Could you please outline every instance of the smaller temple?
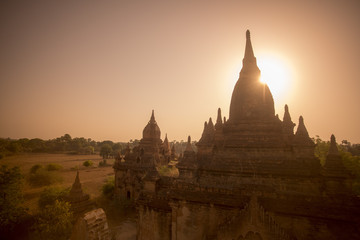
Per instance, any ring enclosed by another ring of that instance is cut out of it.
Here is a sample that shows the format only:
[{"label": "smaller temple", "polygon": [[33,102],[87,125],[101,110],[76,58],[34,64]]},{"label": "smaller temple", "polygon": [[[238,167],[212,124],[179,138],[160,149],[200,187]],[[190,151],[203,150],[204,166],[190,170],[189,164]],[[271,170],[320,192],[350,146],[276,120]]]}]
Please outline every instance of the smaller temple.
[{"label": "smaller temple", "polygon": [[69,195],[66,200],[71,204],[71,210],[72,210],[75,217],[75,218],[94,208],[94,204],[93,203],[90,199],[89,195],[84,193],[82,189],[79,177],[79,171],[77,171],[77,174],[74,182],[70,191]]},{"label": "smaller temple", "polygon": [[144,189],[144,180],[151,180],[154,176],[148,174],[156,172],[156,167],[167,166],[170,161],[176,158],[174,145],[171,149],[167,134],[163,142],[161,139],[161,131],[155,119],[154,109],[152,113],[149,121],[143,131],[143,136],[138,145],[132,149],[128,146],[124,156],[118,156],[114,164],[115,174],[115,196],[134,200],[139,197],[140,191]]},{"label": "smaller temple", "polygon": [[331,135],[329,152],[326,158],[322,173],[327,178],[326,185],[327,189],[330,194],[342,194],[352,188],[353,178],[350,173],[345,167],[343,163],[342,159],[338,150],[336,140],[334,135]]},{"label": "smaller temple", "polygon": [[79,171],[77,171],[76,177],[69,194],[66,200],[70,203],[74,218],[75,223],[72,229],[70,240],[94,240],[92,239],[110,240],[111,238],[107,220],[106,215],[103,209],[99,208],[95,209],[95,204],[90,200],[90,196],[84,193],[81,185],[79,175]]}]

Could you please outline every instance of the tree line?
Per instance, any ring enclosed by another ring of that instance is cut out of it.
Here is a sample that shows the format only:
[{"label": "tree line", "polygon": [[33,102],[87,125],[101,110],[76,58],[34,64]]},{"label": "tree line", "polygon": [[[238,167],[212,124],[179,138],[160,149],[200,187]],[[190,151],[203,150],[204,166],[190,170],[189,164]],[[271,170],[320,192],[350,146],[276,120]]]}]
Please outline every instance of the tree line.
[{"label": "tree line", "polygon": [[95,141],[90,138],[78,137],[73,138],[68,134],[66,134],[57,138],[48,140],[44,140],[39,138],[30,139],[26,138],[16,139],[4,138],[0,138],[0,158],[9,155],[20,153],[57,153],[80,154],[93,154],[100,153],[103,147],[106,151],[102,150],[108,157],[114,154],[114,152],[120,151],[126,147],[127,143],[120,143],[122,142],[115,143],[109,140],[105,141]]},{"label": "tree line", "polygon": [[[137,139],[132,139],[128,142],[114,142],[109,140],[103,141],[95,141],[90,138],[78,137],[73,138],[68,134],[64,134],[63,136],[48,140],[44,140],[39,138],[28,139],[28,138],[15,139],[5,138],[0,138],[0,159],[6,156],[21,153],[56,153],[79,154],[100,154],[105,159],[115,157],[119,153],[123,154],[128,145],[132,148],[138,145],[140,141]],[[187,142],[181,141],[173,141],[170,145],[174,144],[176,153],[180,154],[185,150]],[[192,146],[196,152],[196,141],[192,141]]]}]

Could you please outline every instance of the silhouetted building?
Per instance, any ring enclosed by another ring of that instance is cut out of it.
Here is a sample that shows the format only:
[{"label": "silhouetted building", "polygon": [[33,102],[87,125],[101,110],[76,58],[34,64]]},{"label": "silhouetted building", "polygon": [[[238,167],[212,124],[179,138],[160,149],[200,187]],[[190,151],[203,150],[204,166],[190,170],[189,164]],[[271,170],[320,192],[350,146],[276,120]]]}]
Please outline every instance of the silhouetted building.
[{"label": "silhouetted building", "polygon": [[73,213],[75,218],[76,218],[88,211],[92,210],[94,208],[94,204],[90,199],[90,198],[89,194],[85,194],[82,189],[79,176],[79,171],[77,171],[77,173],[76,177],[69,194],[66,199],[71,205],[71,209]]},{"label": "silhouetted building", "polygon": [[173,159],[175,158],[175,149],[171,150],[167,135],[165,137],[164,142],[160,139],[161,133],[160,129],[155,120],[154,111],[153,110],[150,120],[143,130],[143,136],[138,146],[132,149],[128,146],[123,157],[119,155],[116,159],[114,167],[115,171],[115,195],[120,198],[121,197],[133,200],[137,198],[139,194],[144,187],[144,179],[145,177],[149,178],[152,173],[157,173],[156,167],[165,166]]},{"label": "silhouetted building", "polygon": [[160,176],[155,167],[156,162],[163,162],[159,153],[160,139],[160,131],[152,115],[150,122],[145,128],[139,149],[133,152],[129,151],[123,160],[119,159],[114,166],[116,177],[116,191],[118,196],[124,195],[136,200],[138,215],[138,239],[254,239],[258,240],[279,239],[360,239],[360,199],[352,193],[351,177],[342,164],[336,145],[335,136],[331,136],[331,146],[324,168],[320,164],[320,160],[314,156],[315,145],[310,138],[304,123],[304,118],[300,117],[296,132],[287,105],[282,122],[275,113],[273,98],[268,86],[259,81],[260,73],[252,48],[249,31],[247,31],[245,53],[242,70],[233,92],[230,107],[229,119],[222,118],[220,109],[214,126],[211,118],[205,123],[201,138],[197,144],[197,153],[193,150],[189,136],[187,146],[177,165],[179,176],[174,178]]}]

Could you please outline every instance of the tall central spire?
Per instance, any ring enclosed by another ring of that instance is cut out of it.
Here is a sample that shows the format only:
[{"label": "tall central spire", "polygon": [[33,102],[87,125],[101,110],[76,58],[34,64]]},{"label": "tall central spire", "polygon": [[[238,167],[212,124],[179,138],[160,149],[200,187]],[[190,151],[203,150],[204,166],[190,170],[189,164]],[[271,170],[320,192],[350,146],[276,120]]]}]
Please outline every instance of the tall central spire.
[{"label": "tall central spire", "polygon": [[246,44],[244,57],[243,61],[243,65],[246,62],[256,63],[256,58],[255,58],[251,42],[250,36],[250,32],[248,29],[246,32]]},{"label": "tall central spire", "polygon": [[260,71],[257,65],[256,57],[255,57],[251,41],[250,35],[250,31],[248,29],[246,32],[246,41],[244,57],[242,63],[243,61],[243,67],[240,73],[242,75],[245,77],[246,76],[250,73],[252,78],[256,80],[258,80],[258,79],[260,75]]},{"label": "tall central spire", "polygon": [[152,110],[152,114],[150,120],[151,123],[155,123],[156,122],[155,119],[154,114],[154,110]]},{"label": "tall central spire", "polygon": [[255,120],[259,120],[263,121],[267,119],[271,119],[275,116],[274,103],[271,93],[267,85],[259,82],[260,75],[260,71],[257,65],[252,46],[250,36],[250,31],[246,30],[246,41],[245,52],[243,62],[243,66],[241,70],[239,78],[234,88],[230,106],[230,114],[229,119],[230,123],[238,123],[242,121]]}]

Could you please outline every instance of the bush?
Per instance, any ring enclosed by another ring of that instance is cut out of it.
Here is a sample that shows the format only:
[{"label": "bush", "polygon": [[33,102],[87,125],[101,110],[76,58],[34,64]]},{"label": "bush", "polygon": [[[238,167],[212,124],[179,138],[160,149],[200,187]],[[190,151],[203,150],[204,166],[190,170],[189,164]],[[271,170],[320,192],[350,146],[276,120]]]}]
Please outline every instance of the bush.
[{"label": "bush", "polygon": [[87,160],[83,162],[83,166],[88,167],[93,165],[93,162],[91,160]]},{"label": "bush", "polygon": [[178,176],[178,172],[177,168],[168,166],[162,166],[157,168],[159,175],[162,176],[174,177]]},{"label": "bush", "polygon": [[102,193],[106,198],[111,199],[113,198],[114,194],[115,185],[115,181],[114,177],[110,177],[102,187]]},{"label": "bush", "polygon": [[28,181],[30,184],[31,185],[35,187],[47,186],[53,184],[57,182],[61,182],[62,181],[62,177],[55,173],[47,171],[44,169],[40,168],[34,173],[29,175]]},{"label": "bush", "polygon": [[103,159],[103,160],[99,162],[99,167],[102,167],[109,166],[109,163],[108,165],[106,159]]},{"label": "bush", "polygon": [[30,174],[35,174],[39,169],[43,169],[43,166],[39,164],[35,164],[37,165],[33,165],[30,170]]},{"label": "bush", "polygon": [[42,209],[46,207],[48,205],[53,205],[57,199],[59,201],[64,201],[66,197],[69,193],[69,189],[68,188],[54,187],[49,187],[45,189],[44,190],[41,194],[38,202],[39,208]]},{"label": "bush", "polygon": [[52,163],[50,164],[48,164],[46,168],[48,171],[57,171],[62,169],[63,167],[61,165]]}]

